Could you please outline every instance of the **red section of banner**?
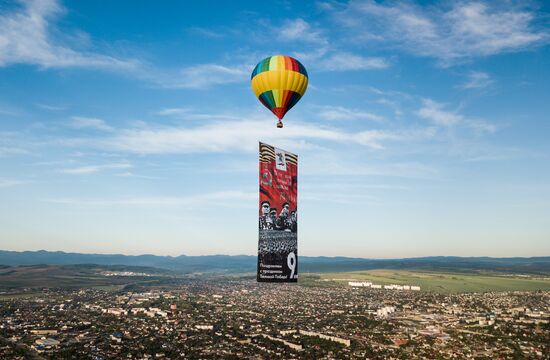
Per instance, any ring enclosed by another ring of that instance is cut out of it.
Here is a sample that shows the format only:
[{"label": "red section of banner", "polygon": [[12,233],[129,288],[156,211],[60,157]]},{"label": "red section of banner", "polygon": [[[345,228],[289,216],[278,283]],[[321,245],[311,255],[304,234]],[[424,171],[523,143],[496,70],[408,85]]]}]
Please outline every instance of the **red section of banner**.
[{"label": "red section of banner", "polygon": [[[259,216],[265,220],[264,229],[287,230],[296,230],[291,227],[296,227],[297,217],[297,156],[279,149],[260,143],[260,203]],[[268,212],[266,205],[270,206]]]}]

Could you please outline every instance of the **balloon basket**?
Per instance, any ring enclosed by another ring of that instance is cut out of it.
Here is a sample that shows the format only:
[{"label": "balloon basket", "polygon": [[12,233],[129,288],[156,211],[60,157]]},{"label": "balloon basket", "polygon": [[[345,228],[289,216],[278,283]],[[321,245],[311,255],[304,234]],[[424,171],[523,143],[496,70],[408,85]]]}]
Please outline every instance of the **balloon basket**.
[{"label": "balloon basket", "polygon": [[277,128],[283,128],[283,123],[279,120],[277,123]]}]

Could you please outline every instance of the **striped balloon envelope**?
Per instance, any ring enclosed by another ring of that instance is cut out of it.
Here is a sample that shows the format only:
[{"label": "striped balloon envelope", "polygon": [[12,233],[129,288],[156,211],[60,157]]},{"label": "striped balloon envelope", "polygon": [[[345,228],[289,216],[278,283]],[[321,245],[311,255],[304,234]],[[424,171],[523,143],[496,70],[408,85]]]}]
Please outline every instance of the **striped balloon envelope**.
[{"label": "striped balloon envelope", "polygon": [[297,60],[289,56],[274,56],[268,57],[258,63],[254,69],[251,76],[251,83],[253,91],[262,104],[275,114],[279,120],[277,126],[282,127],[281,121],[287,112],[299,101],[306,91],[308,83],[308,76],[305,67]]}]

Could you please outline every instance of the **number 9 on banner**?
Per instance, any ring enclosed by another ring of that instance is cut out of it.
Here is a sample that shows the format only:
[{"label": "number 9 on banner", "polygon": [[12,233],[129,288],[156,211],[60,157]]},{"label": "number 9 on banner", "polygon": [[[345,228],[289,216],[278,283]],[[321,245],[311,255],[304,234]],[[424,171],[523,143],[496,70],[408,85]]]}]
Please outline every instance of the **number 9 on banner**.
[{"label": "number 9 on banner", "polygon": [[293,279],[297,276],[295,276],[296,264],[296,256],[294,252],[290,252],[288,255],[287,260],[287,265],[291,272],[290,275],[289,279]]}]

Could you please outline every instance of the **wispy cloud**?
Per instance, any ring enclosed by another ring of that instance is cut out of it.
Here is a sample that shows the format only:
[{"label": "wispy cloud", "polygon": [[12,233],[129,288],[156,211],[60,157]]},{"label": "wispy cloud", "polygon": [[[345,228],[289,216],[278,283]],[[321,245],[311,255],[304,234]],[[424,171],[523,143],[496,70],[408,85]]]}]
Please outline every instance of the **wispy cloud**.
[{"label": "wispy cloud", "polygon": [[382,121],[385,119],[378,115],[372,113],[340,106],[323,106],[320,108],[319,115],[320,117],[327,120],[361,120]]},{"label": "wispy cloud", "polygon": [[224,112],[217,113],[199,112],[195,109],[191,107],[185,107],[179,108],[165,108],[160,110],[156,112],[157,115],[169,117],[174,117],[179,119],[192,120],[207,120],[211,121],[218,120],[223,120],[232,121],[239,120],[243,117],[237,115],[233,113],[222,113]]},{"label": "wispy cloud", "polygon": [[379,70],[388,68],[390,65],[387,60],[379,57],[366,57],[347,52],[336,52],[331,55],[321,62],[320,66],[322,70],[337,71],[364,70]]},{"label": "wispy cloud", "polygon": [[538,162],[547,160],[548,156],[547,152],[532,149],[509,146],[497,146],[490,144],[480,144],[476,146],[468,146],[467,150],[463,152],[464,156],[463,162],[483,162],[516,161],[520,160],[524,161],[527,159],[534,160]]},{"label": "wispy cloud", "polygon": [[69,124],[71,127],[79,129],[87,128],[92,129],[103,131],[112,131],[113,128],[107,124],[104,120],[97,118],[74,116]]},{"label": "wispy cloud", "polygon": [[52,111],[62,111],[67,109],[67,107],[63,106],[57,106],[45,104],[36,104],[36,106],[42,109]]},{"label": "wispy cloud", "polygon": [[467,79],[465,83],[459,86],[464,89],[477,89],[484,88],[490,86],[494,82],[491,78],[489,74],[482,72],[472,71],[467,75]]},{"label": "wispy cloud", "polygon": [[25,181],[9,179],[0,179],[0,188],[5,188],[12,187],[29,183],[29,181]]},{"label": "wispy cloud", "polygon": [[148,78],[154,82],[165,88],[186,89],[206,89],[214,86],[235,83],[241,83],[245,84],[251,71],[253,66],[249,64],[242,64],[233,66],[210,63],[208,64],[199,64],[186,67],[174,73],[160,72],[157,76]]},{"label": "wispy cloud", "polygon": [[380,3],[370,0],[365,1],[352,1],[342,10],[329,9],[340,22],[354,33],[349,35],[362,42],[384,42],[391,46],[397,46],[408,52],[421,56],[433,57],[439,59],[443,65],[451,65],[459,61],[476,57],[523,50],[549,42],[549,33],[537,24],[536,14],[528,8],[508,2],[476,2],[468,1],[451,3],[451,7],[446,3],[422,6],[404,2]]},{"label": "wispy cloud", "polygon": [[412,130],[389,131],[378,129],[350,132],[330,127],[313,125],[306,123],[295,122],[287,125],[284,132],[273,131],[273,122],[266,119],[260,120],[232,121],[214,121],[207,124],[190,127],[182,127],[172,126],[124,129],[111,136],[99,138],[86,138],[66,139],[61,142],[69,146],[88,146],[117,151],[141,154],[209,153],[246,152],[255,151],[258,139],[274,142],[282,145],[288,145],[298,148],[311,145],[308,141],[313,143],[332,142],[340,143],[347,142],[375,149],[383,149],[386,142],[410,140],[417,137],[427,138],[434,135],[431,128]]},{"label": "wispy cloud", "polygon": [[22,141],[20,134],[15,132],[4,132],[0,131],[0,158],[12,156],[35,154],[30,151],[30,147],[28,143]]},{"label": "wispy cloud", "polygon": [[496,125],[483,120],[469,119],[468,118],[465,122],[467,127],[471,128],[473,130],[477,133],[492,133],[496,132],[498,128]]},{"label": "wispy cloud", "polygon": [[63,169],[59,170],[59,172],[72,175],[82,175],[96,173],[107,170],[115,170],[132,168],[133,166],[127,163],[111,163],[113,164],[91,165]]},{"label": "wispy cloud", "polygon": [[17,116],[23,115],[22,114],[21,110],[18,109],[10,105],[6,104],[0,103],[0,115]]},{"label": "wispy cloud", "polygon": [[132,172],[128,171],[123,172],[114,174],[114,176],[118,177],[135,178],[153,180],[158,180],[162,177],[144,175],[140,174],[136,174]]},{"label": "wispy cloud", "polygon": [[479,133],[487,132],[491,133],[496,131],[497,127],[493,124],[481,119],[469,118],[462,115],[455,111],[450,111],[445,109],[445,105],[437,102],[431,99],[423,99],[422,103],[422,107],[418,110],[417,115],[422,118],[426,119],[439,126],[448,127],[458,126],[459,125],[467,127]]},{"label": "wispy cloud", "polygon": [[365,157],[354,157],[352,153],[344,157],[336,153],[329,154],[325,153],[320,154],[317,152],[308,156],[309,161],[300,163],[301,173],[310,176],[319,176],[323,177],[330,176],[345,176],[349,179],[354,176],[383,176],[409,178],[434,179],[439,177],[439,172],[437,168],[430,164],[418,162],[419,161],[399,162],[385,161],[380,163],[376,162],[365,161]]},{"label": "wispy cloud", "polygon": [[[170,69],[160,68],[137,59],[127,59],[109,55],[96,51],[87,51],[81,50],[86,44],[72,45],[53,35],[60,32],[55,26],[55,20],[64,13],[64,8],[55,0],[31,0],[24,2],[13,10],[0,16],[0,67],[15,64],[31,64],[46,68],[65,68],[69,67],[98,68],[113,70],[118,70],[142,80],[153,83],[165,88],[189,89],[203,89],[213,86],[239,82],[244,82],[250,71],[251,65],[243,65],[233,66],[212,63],[191,65],[178,69]],[[37,105],[48,110],[62,110],[57,107],[46,105]]]},{"label": "wispy cloud", "polygon": [[391,64],[385,59],[381,57],[367,57],[355,54],[348,51],[344,51],[332,49],[328,46],[320,46],[304,51],[303,50],[295,52],[292,54],[305,63],[309,63],[308,68],[320,71],[347,71],[370,70],[380,70],[388,68]]},{"label": "wispy cloud", "polygon": [[389,62],[385,59],[380,57],[367,57],[355,54],[349,51],[344,51],[340,49],[338,43],[342,41],[329,41],[328,37],[320,27],[315,26],[301,18],[286,20],[282,24],[275,26],[271,26],[270,31],[275,34],[276,41],[299,43],[304,45],[299,51],[295,51],[293,55],[306,62],[311,62],[310,68],[322,71],[344,71],[367,70],[375,70],[384,69],[390,66]]},{"label": "wispy cloud", "polygon": [[193,33],[200,35],[207,38],[216,39],[221,39],[225,37],[226,37],[227,30],[225,31],[215,31],[211,29],[207,28],[197,27],[192,27],[188,29],[188,30]]},{"label": "wispy cloud", "polygon": [[430,99],[424,99],[422,108],[418,111],[418,115],[421,117],[429,120],[436,125],[445,126],[451,126],[456,125],[463,121],[463,117],[460,115],[449,111],[443,110],[443,105],[434,101]]},{"label": "wispy cloud", "polygon": [[172,196],[130,197],[114,199],[90,198],[63,198],[45,199],[42,201],[53,203],[70,205],[89,206],[207,206],[214,202],[234,206],[237,200],[242,200],[247,202],[257,198],[257,194],[253,193],[236,190],[223,191],[185,196]]},{"label": "wispy cloud", "polygon": [[136,61],[123,59],[94,52],[86,52],[75,50],[54,37],[51,30],[52,23],[63,11],[62,7],[56,0],[30,0],[23,3],[12,11],[0,15],[0,59],[0,67],[12,64],[32,64],[47,68],[78,67],[88,67],[118,69],[134,69],[137,65]]},{"label": "wispy cloud", "polygon": [[189,114],[192,110],[189,108],[165,108],[163,109],[162,109],[156,113],[157,115],[166,116],[176,116]]},{"label": "wispy cloud", "polygon": [[14,146],[10,147],[6,146],[0,146],[0,158],[3,157],[11,156],[16,155],[26,155],[32,153],[28,150],[20,147]]},{"label": "wispy cloud", "polygon": [[277,33],[281,40],[286,41],[297,41],[311,43],[318,45],[327,45],[328,41],[326,37],[322,34],[321,30],[317,29],[312,26],[307,22],[300,18],[289,20],[284,22],[282,26],[277,28]]}]

